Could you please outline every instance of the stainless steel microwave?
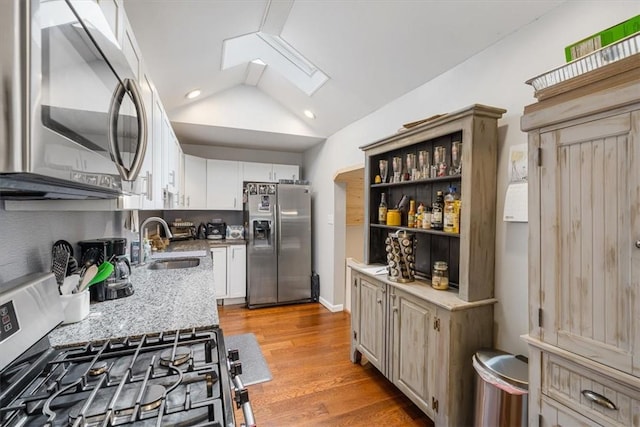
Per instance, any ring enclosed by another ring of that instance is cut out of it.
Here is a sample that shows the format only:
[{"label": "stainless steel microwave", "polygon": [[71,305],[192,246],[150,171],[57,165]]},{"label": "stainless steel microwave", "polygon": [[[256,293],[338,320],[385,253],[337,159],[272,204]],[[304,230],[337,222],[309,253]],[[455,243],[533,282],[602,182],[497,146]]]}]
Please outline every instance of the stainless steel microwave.
[{"label": "stainless steel microwave", "polygon": [[124,193],[136,193],[135,189],[141,187],[137,181],[147,146],[147,119],[135,76],[127,62],[114,32],[105,18],[98,2],[91,0],[1,0],[0,5],[0,26],[4,35],[0,38],[0,198],[42,199],[53,198],[114,198]]}]

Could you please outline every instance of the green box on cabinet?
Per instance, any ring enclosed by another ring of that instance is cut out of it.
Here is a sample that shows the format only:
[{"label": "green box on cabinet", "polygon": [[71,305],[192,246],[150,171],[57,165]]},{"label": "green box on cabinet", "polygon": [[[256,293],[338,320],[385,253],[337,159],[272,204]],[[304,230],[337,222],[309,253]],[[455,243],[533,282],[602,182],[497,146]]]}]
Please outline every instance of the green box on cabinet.
[{"label": "green box on cabinet", "polygon": [[636,16],[616,25],[606,29],[566,47],[565,52],[566,61],[570,62],[593,52],[597,50],[627,37],[640,31],[640,15]]}]

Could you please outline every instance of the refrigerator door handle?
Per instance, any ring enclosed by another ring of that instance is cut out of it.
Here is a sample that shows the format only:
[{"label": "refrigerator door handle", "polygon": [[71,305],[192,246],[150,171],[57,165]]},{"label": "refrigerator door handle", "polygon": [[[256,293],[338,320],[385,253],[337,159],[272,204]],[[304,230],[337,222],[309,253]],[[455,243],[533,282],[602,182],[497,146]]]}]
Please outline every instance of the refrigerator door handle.
[{"label": "refrigerator door handle", "polygon": [[277,253],[279,257],[280,255],[282,239],[281,227],[282,223],[281,218],[281,208],[280,204],[276,204],[276,212],[275,210],[277,227],[276,229],[277,241]]}]

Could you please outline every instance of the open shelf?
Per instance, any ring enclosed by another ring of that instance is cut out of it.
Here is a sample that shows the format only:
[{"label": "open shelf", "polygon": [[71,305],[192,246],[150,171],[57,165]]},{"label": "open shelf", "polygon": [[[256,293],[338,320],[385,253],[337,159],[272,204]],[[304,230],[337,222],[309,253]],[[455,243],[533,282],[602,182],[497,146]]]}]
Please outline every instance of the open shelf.
[{"label": "open shelf", "polygon": [[458,174],[439,177],[413,180],[409,180],[400,182],[371,184],[370,188],[384,188],[405,186],[409,186],[419,184],[427,184],[443,182],[450,181],[456,181],[461,179],[462,175]]},{"label": "open shelf", "polygon": [[416,228],[412,228],[401,226],[394,226],[379,224],[370,224],[370,227],[374,228],[378,228],[392,230],[402,230],[407,232],[418,233],[430,234],[451,237],[455,238],[459,238],[461,236],[457,233],[443,232],[443,231],[428,229]]}]

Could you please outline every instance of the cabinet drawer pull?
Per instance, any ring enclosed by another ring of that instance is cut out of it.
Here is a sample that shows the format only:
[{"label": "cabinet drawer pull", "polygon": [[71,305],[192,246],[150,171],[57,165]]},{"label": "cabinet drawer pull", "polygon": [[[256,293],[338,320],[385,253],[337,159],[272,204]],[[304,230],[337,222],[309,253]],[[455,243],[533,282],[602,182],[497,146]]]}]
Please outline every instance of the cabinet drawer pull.
[{"label": "cabinet drawer pull", "polygon": [[613,402],[604,396],[600,394],[590,390],[582,390],[582,395],[589,400],[601,406],[611,410],[617,410],[617,408]]},{"label": "cabinet drawer pull", "polygon": [[380,304],[382,303],[382,300],[381,299],[377,299],[377,303]]}]

